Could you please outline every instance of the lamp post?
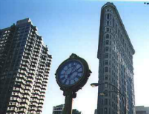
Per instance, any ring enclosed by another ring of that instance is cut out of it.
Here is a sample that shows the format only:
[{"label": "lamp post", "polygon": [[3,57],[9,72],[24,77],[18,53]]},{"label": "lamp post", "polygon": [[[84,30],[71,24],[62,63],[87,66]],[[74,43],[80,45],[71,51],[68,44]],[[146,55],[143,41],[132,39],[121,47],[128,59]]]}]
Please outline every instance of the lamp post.
[{"label": "lamp post", "polygon": [[[93,87],[94,87],[106,84],[111,86],[115,88],[117,91],[107,91],[109,92],[113,92],[117,93],[122,96],[122,97],[124,104],[124,114],[126,114],[126,109],[127,111],[126,106],[126,99],[125,95],[121,93],[119,89],[114,85],[110,83],[106,82],[104,83],[93,83],[89,84]],[[106,94],[104,93],[100,93],[100,95],[104,96]]]},{"label": "lamp post", "polygon": [[145,2],[143,3],[149,5],[149,2]]}]

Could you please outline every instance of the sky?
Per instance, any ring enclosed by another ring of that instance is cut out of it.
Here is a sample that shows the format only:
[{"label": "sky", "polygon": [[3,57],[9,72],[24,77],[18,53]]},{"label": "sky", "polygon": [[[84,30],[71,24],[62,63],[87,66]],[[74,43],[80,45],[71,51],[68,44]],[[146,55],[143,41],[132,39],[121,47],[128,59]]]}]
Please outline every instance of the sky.
[{"label": "sky", "polygon": [[[91,83],[98,82],[98,71],[99,61],[97,58],[98,41],[100,21],[100,14],[101,8],[107,1],[95,0],[0,0],[0,29],[10,26],[18,20],[24,19],[29,17],[32,21],[33,25],[37,26],[39,35],[43,36],[43,40],[49,49],[49,53],[53,56],[51,67],[45,101],[43,108],[43,114],[52,114],[53,105],[54,106],[64,103],[64,98],[63,93],[60,89],[56,82],[55,77],[55,73],[59,65],[73,53],[75,53],[79,56],[85,59],[88,63],[92,72],[92,73],[86,85],[82,89],[77,92],[77,97],[73,101],[73,107],[83,112],[83,114],[93,114],[97,106],[97,93],[98,88],[92,88],[90,85]],[[137,106],[140,105],[149,106],[149,71],[148,73],[149,67],[149,6],[140,1],[119,1],[115,0],[113,2],[116,6],[120,14],[121,18],[136,52],[133,59],[134,67],[134,73],[135,95],[135,103]]]}]

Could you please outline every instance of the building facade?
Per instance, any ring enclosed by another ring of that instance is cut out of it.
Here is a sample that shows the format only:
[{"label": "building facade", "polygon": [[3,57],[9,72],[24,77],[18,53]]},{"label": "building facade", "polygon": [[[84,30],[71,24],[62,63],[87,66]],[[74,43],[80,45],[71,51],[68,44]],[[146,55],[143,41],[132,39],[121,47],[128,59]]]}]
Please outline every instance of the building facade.
[{"label": "building facade", "polygon": [[[135,105],[134,88],[133,58],[135,51],[131,43],[128,35],[126,31],[123,23],[116,7],[113,3],[108,2],[102,7],[101,12],[99,40],[99,44],[97,58],[98,56],[99,62],[99,82],[98,93],[97,114],[134,114],[135,110],[134,105]],[[104,93],[104,95],[101,96],[101,93]]]},{"label": "building facade", "polygon": [[53,107],[53,113],[51,114],[62,114],[62,112],[64,108],[64,104],[56,106]]},{"label": "building facade", "polygon": [[[64,108],[64,104],[59,105],[55,106],[53,108],[53,113],[51,114],[62,114]],[[76,109],[73,109],[72,112],[72,114],[81,114],[81,112]]]},{"label": "building facade", "polygon": [[149,114],[149,107],[140,106],[136,106],[135,108],[136,112],[136,114]]},{"label": "building facade", "polygon": [[48,54],[48,48],[43,43],[42,37],[38,35],[36,26],[35,25],[34,27],[29,18],[23,20],[17,21],[17,23],[7,28],[1,29],[0,30],[0,114],[41,114],[43,105],[48,78],[50,68],[51,60],[51,55]]}]

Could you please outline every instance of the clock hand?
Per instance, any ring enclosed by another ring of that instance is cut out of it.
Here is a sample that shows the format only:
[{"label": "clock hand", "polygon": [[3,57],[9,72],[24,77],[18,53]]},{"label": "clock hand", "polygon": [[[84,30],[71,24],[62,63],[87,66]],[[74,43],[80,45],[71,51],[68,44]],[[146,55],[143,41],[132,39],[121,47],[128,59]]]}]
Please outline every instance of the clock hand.
[{"label": "clock hand", "polygon": [[80,67],[76,69],[68,75],[70,78],[70,74],[71,75],[76,71],[80,69],[82,67]]},{"label": "clock hand", "polygon": [[77,65],[73,65],[73,67],[71,71],[68,75],[68,76],[66,77],[71,78],[72,73],[73,74],[75,70],[73,69],[75,69]]},{"label": "clock hand", "polygon": [[73,71],[74,72],[80,69],[81,67],[78,68]]},{"label": "clock hand", "polygon": [[72,73],[73,71],[76,67],[78,65],[73,65],[73,67],[71,71]]},{"label": "clock hand", "polygon": [[67,73],[67,77],[65,78],[69,78],[72,73],[70,73],[73,72],[73,71],[76,67],[76,65],[73,65],[71,69],[71,71],[68,75]]}]

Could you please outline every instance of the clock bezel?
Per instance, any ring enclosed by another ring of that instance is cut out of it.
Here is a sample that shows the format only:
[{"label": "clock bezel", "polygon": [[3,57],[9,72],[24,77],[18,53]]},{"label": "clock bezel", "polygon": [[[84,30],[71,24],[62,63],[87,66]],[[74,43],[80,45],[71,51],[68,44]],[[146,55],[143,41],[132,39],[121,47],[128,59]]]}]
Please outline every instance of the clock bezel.
[{"label": "clock bezel", "polygon": [[[57,73],[58,78],[57,76],[59,83],[61,83],[61,85],[66,86],[72,86],[79,82],[80,80],[81,82],[81,80],[84,75],[84,64],[83,66],[82,62],[79,61],[74,59],[72,60],[68,59],[70,60],[65,61],[60,67]],[[62,83],[60,78],[61,76],[61,72],[64,68],[66,66],[70,63],[68,62],[73,63],[73,62],[77,63],[77,62],[81,65],[82,71],[81,72],[82,74],[77,82],[73,83],[74,84],[69,84],[67,85]]]},{"label": "clock bezel", "polygon": [[[56,80],[58,84],[59,85],[61,90],[66,91],[70,90],[75,92],[82,88],[86,83],[88,79],[88,78],[90,75],[91,71],[90,71],[87,63],[84,59],[80,57],[75,54],[73,54],[70,56],[71,57],[67,59],[60,64],[57,70],[55,76],[56,74]],[[70,85],[72,86],[68,85],[62,84],[59,79],[59,73],[63,67],[65,63],[66,65],[66,63],[70,61],[77,61],[82,64],[83,68],[83,74],[81,78],[82,79],[78,79],[80,80],[74,84]]]}]

